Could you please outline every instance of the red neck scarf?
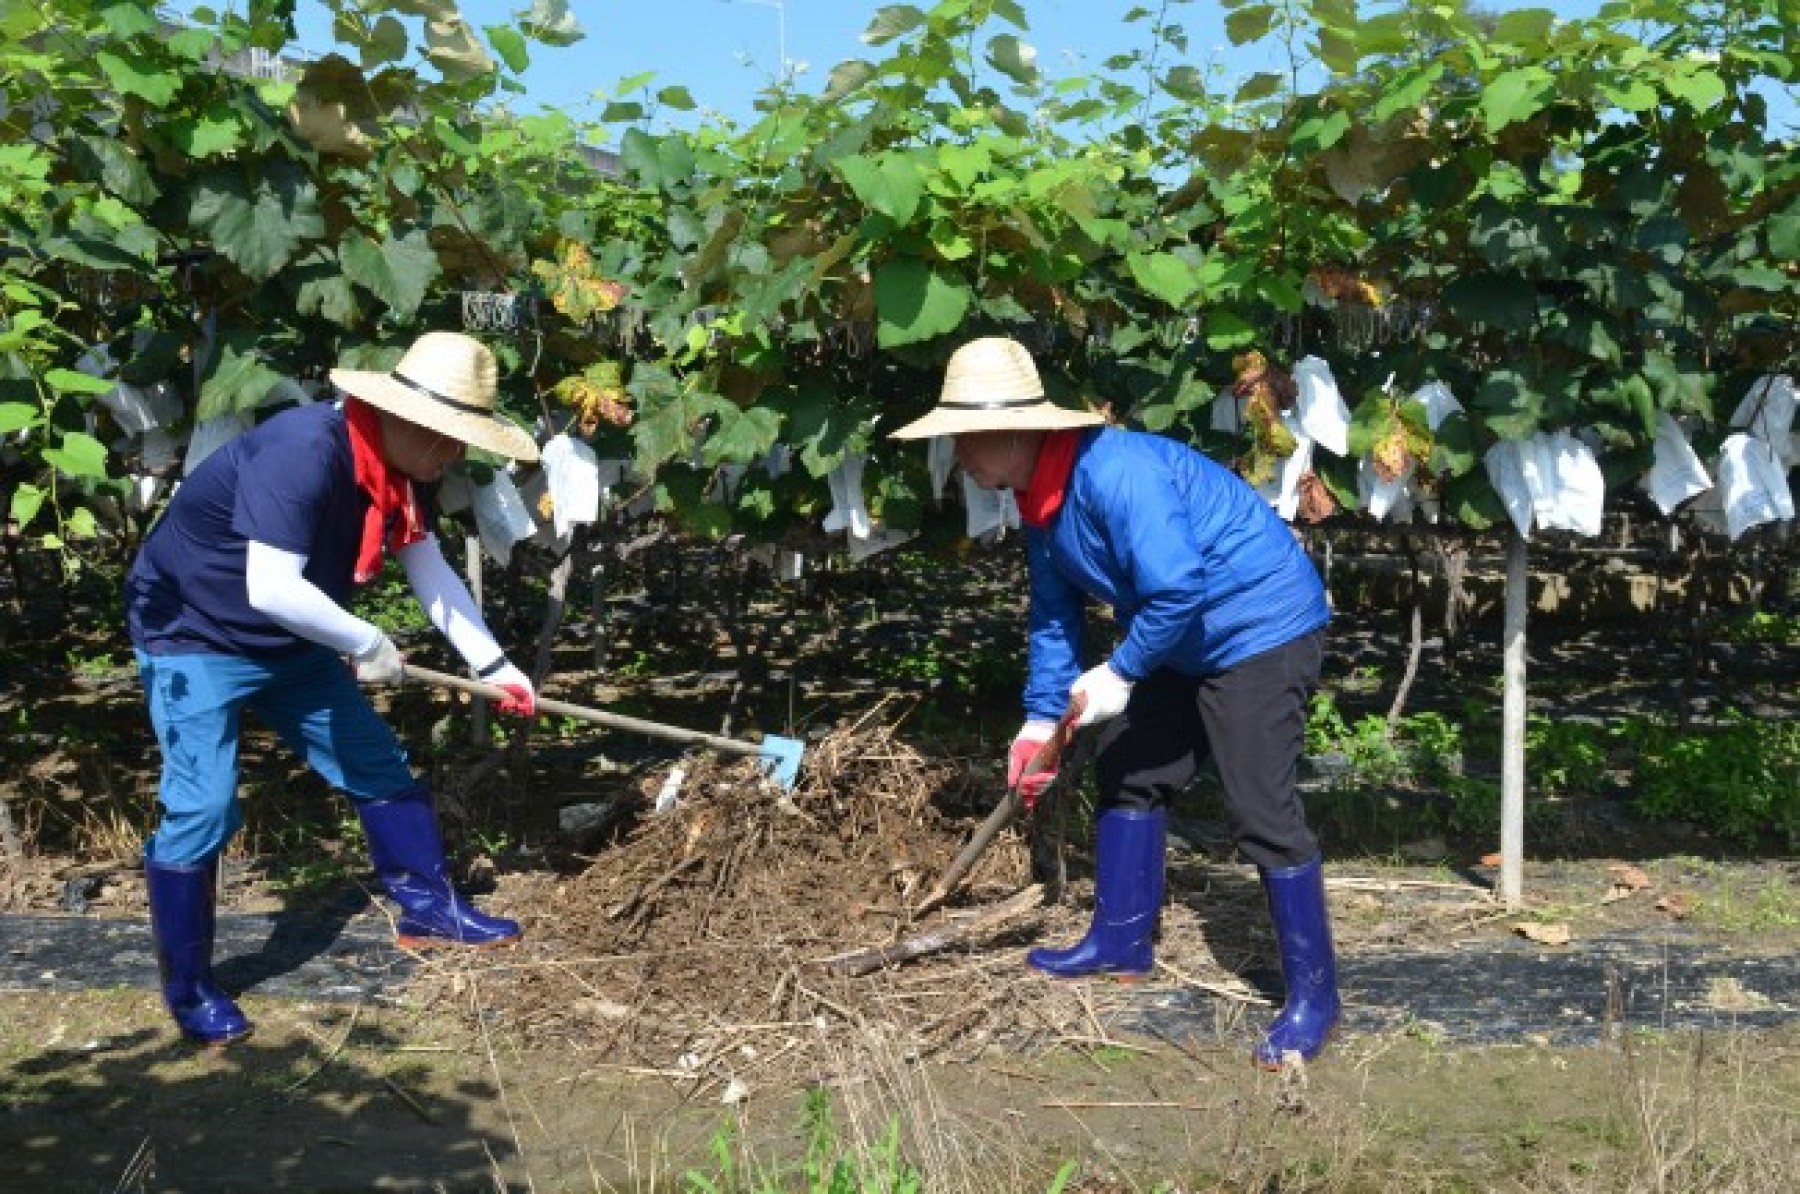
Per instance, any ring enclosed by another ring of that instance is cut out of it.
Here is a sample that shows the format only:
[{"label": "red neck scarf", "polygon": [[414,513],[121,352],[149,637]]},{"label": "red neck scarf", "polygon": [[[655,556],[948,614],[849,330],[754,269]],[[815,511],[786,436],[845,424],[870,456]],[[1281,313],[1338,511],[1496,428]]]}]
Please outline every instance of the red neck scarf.
[{"label": "red neck scarf", "polygon": [[384,457],[381,419],[376,409],[351,396],[344,405],[357,487],[369,498],[354,570],[354,582],[359,585],[371,582],[382,571],[384,546],[396,552],[424,538],[426,532],[410,478],[388,464]]},{"label": "red neck scarf", "polygon": [[1027,525],[1036,528],[1043,528],[1062,506],[1081,434],[1076,430],[1049,431],[1043,439],[1029,486],[1018,499],[1020,516]]}]

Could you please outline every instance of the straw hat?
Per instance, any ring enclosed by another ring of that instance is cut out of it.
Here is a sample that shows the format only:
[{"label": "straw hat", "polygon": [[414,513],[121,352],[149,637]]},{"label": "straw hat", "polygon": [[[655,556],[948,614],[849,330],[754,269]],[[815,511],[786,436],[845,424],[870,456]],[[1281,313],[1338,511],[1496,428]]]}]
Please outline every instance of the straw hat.
[{"label": "straw hat", "polygon": [[1015,341],[1004,337],[987,337],[971,341],[956,350],[949,360],[938,406],[923,417],[890,433],[891,438],[905,440],[988,431],[1054,430],[1099,425],[1104,417],[1094,412],[1063,409],[1048,400],[1029,351]]},{"label": "straw hat", "polygon": [[481,342],[458,332],[428,332],[417,339],[391,373],[333,368],[329,380],[343,391],[381,410],[464,443],[528,463],[538,459],[539,451],[531,435],[495,412],[498,368],[492,352]]}]

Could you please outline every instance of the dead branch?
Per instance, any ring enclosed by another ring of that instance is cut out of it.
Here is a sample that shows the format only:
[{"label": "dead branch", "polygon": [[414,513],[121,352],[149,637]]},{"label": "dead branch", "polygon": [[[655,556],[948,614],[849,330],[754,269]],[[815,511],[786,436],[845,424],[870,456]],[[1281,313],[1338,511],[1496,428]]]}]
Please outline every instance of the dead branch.
[{"label": "dead branch", "polygon": [[1033,884],[1005,901],[964,922],[948,924],[889,945],[824,959],[819,962],[835,973],[856,977],[890,966],[924,957],[984,936],[1008,921],[1043,904],[1043,885]]}]

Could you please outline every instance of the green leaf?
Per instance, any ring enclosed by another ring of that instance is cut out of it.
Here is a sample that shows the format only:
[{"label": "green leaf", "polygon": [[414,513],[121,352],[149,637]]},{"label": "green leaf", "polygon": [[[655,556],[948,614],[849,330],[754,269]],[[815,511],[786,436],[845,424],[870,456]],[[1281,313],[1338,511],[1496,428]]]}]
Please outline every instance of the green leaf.
[{"label": "green leaf", "polygon": [[111,137],[83,136],[74,139],[70,144],[69,157],[84,177],[97,182],[105,189],[125,202],[140,207],[154,203],[160,193],[144,161],[120,140]]},{"label": "green leaf", "polygon": [[683,86],[670,86],[657,90],[656,97],[658,102],[665,106],[678,111],[694,111],[698,106],[688,88]]},{"label": "green leaf", "polygon": [[346,277],[368,290],[389,307],[395,318],[409,320],[417,311],[429,286],[440,274],[439,262],[425,229],[416,228],[400,239],[389,238],[378,245],[360,233],[350,233],[341,244],[339,252]]},{"label": "green leaf", "polygon": [[1286,84],[1285,76],[1272,72],[1259,72],[1252,75],[1240,85],[1234,96],[1234,103],[1246,104],[1272,96],[1281,91]]},{"label": "green leaf", "polygon": [[1241,46],[1258,40],[1267,35],[1272,27],[1276,9],[1272,4],[1255,4],[1230,12],[1225,18],[1225,29],[1232,45]]},{"label": "green leaf", "polygon": [[36,407],[23,403],[0,403],[0,435],[10,435],[24,429],[34,427],[43,422],[42,412]]},{"label": "green leaf", "polygon": [[1257,342],[1257,329],[1246,320],[1232,312],[1221,308],[1215,308],[1207,312],[1205,323],[1205,334],[1208,347],[1215,351],[1228,351],[1249,346]]},{"label": "green leaf", "polygon": [[1768,218],[1766,225],[1770,255],[1775,259],[1792,262],[1800,259],[1800,199],[1795,199],[1784,211],[1773,214]]},{"label": "green leaf", "polygon": [[117,386],[114,381],[89,375],[78,371],[61,368],[53,368],[44,375],[44,382],[58,393],[97,395],[109,393]]},{"label": "green leaf", "polygon": [[530,64],[530,55],[526,40],[519,30],[507,25],[495,24],[484,26],[484,31],[491,46],[508,68],[516,74],[525,72]]},{"label": "green leaf", "polygon": [[116,38],[127,40],[158,30],[157,21],[144,4],[120,2],[105,5],[100,10],[100,15],[109,30]]},{"label": "green leaf", "polygon": [[1300,122],[1295,129],[1290,142],[1290,152],[1299,155],[1307,155],[1331,148],[1348,132],[1351,124],[1350,113],[1340,108],[1335,108],[1328,112],[1308,117]]},{"label": "green leaf", "polygon": [[892,348],[923,341],[954,331],[959,327],[970,304],[971,296],[967,286],[961,279],[946,276],[917,258],[903,258],[883,264],[875,271],[874,285],[878,322],[878,343],[883,348]]},{"label": "green leaf", "polygon": [[200,396],[195,415],[196,422],[235,412],[252,410],[266,397],[270,389],[282,380],[282,375],[263,364],[257,349],[257,337],[253,328],[243,328],[233,335],[223,338],[209,367],[202,379]]},{"label": "green leaf", "polygon": [[191,223],[207,232],[217,249],[249,277],[257,282],[272,277],[289,263],[307,241],[324,235],[325,227],[313,183],[291,163],[267,164],[252,185],[236,170],[216,171],[201,178],[191,197],[188,216]]},{"label": "green leaf", "polygon": [[361,318],[361,309],[354,286],[345,274],[337,254],[321,249],[316,249],[290,269],[290,278],[297,284],[295,306],[298,313],[304,316],[316,316],[342,327],[353,327]]},{"label": "green leaf", "polygon": [[865,206],[888,217],[897,225],[903,227],[910,222],[924,193],[924,179],[916,163],[908,156],[885,154],[878,158],[859,156],[846,158],[836,163],[838,171]]},{"label": "green leaf", "polygon": [[58,447],[45,449],[41,457],[60,473],[71,478],[104,479],[107,475],[106,467],[108,451],[105,445],[93,437],[81,432],[71,432],[64,435]]},{"label": "green leaf", "polygon": [[176,30],[166,37],[164,44],[173,55],[187,62],[196,63],[205,60],[215,48],[216,40],[213,30],[197,25]]},{"label": "green leaf", "polygon": [[1199,288],[1201,282],[1192,265],[1171,253],[1155,252],[1127,254],[1126,264],[1138,286],[1148,293],[1160,299],[1171,307],[1179,309]]},{"label": "green leaf", "polygon": [[98,523],[92,510],[84,506],[73,510],[65,521],[65,528],[72,537],[78,539],[91,539],[97,537],[99,530]]},{"label": "green leaf", "polygon": [[832,382],[816,373],[803,377],[787,410],[786,440],[797,449],[801,463],[811,478],[822,478],[841,463],[847,451],[855,445],[862,420],[857,411],[841,400]]},{"label": "green leaf", "polygon": [[1631,375],[1595,393],[1595,400],[1600,403],[1617,407],[1632,414],[1635,432],[1644,439],[1653,440],[1656,434],[1657,408],[1652,389],[1643,376]]},{"label": "green leaf", "polygon": [[1720,103],[1728,93],[1727,85],[1717,72],[1699,63],[1680,63],[1675,66],[1664,80],[1664,87],[1673,98],[1683,102],[1696,111],[1704,111]]},{"label": "green leaf", "polygon": [[1440,423],[1433,437],[1430,471],[1439,476],[1460,476],[1473,470],[1479,461],[1474,425],[1464,412],[1453,412]]},{"label": "green leaf", "polygon": [[1445,513],[1456,522],[1475,530],[1483,530],[1509,522],[1509,516],[1503,503],[1483,470],[1474,470],[1454,477],[1444,487],[1442,506]]},{"label": "green leaf", "polygon": [[703,462],[710,467],[725,463],[749,463],[766,455],[776,442],[781,426],[781,417],[778,412],[764,407],[754,407],[747,409],[720,410],[716,428],[706,441],[703,451]]},{"label": "green leaf", "polygon": [[1693,368],[1686,368],[1667,352],[1646,351],[1643,358],[1642,375],[1654,394],[1656,408],[1675,414],[1693,414],[1709,418],[1712,412],[1709,391],[1711,383],[1709,374]]},{"label": "green leaf", "polygon": [[1348,76],[1354,75],[1361,59],[1361,49],[1355,38],[1344,31],[1321,26],[1317,31],[1318,56],[1321,62],[1335,75]]},{"label": "green leaf", "polygon": [[375,22],[367,43],[360,47],[359,60],[364,70],[371,70],[388,63],[400,62],[406,57],[410,44],[405,26],[392,15],[384,14]]},{"label": "green leaf", "polygon": [[1036,62],[1036,51],[1034,47],[1011,34],[996,35],[989,41],[987,49],[987,63],[996,70],[1024,86],[1034,86],[1040,78]]},{"label": "green leaf", "polygon": [[242,134],[241,123],[231,109],[222,102],[209,105],[205,112],[197,116],[182,116],[170,121],[166,126],[172,143],[190,158],[205,158],[219,156],[229,153],[238,147]]},{"label": "green leaf", "polygon": [[1370,119],[1376,125],[1385,125],[1397,112],[1417,110],[1433,92],[1445,70],[1440,59],[1419,66],[1406,68],[1387,81],[1370,110]]},{"label": "green leaf", "polygon": [[21,483],[13,493],[10,505],[10,517],[21,530],[27,526],[40,510],[47,496],[47,490],[30,483]]},{"label": "green leaf", "polygon": [[181,72],[161,69],[152,58],[137,53],[101,51],[94,56],[113,88],[119,93],[138,97],[157,108],[167,107],[182,86]]},{"label": "green leaf", "polygon": [[1494,31],[1496,39],[1518,48],[1533,51],[1542,50],[1557,18],[1552,10],[1541,8],[1524,8],[1501,13],[1496,21]]},{"label": "green leaf", "polygon": [[1444,298],[1447,306],[1457,318],[1467,323],[1483,325],[1503,331],[1524,331],[1534,324],[1536,313],[1536,291],[1523,276],[1510,272],[1477,273],[1461,275],[1444,287]]},{"label": "green leaf", "polygon": [[972,145],[943,145],[936,147],[937,166],[965,192],[973,187],[983,174],[993,167],[993,157],[987,147],[979,143]]},{"label": "green leaf", "polygon": [[1490,131],[1498,131],[1516,122],[1529,119],[1547,105],[1555,87],[1555,79],[1546,69],[1533,65],[1507,71],[1490,81],[1483,90],[1481,101],[1482,114]]},{"label": "green leaf", "polygon": [[1603,94],[1608,102],[1619,109],[1629,112],[1644,112],[1653,108],[1659,103],[1659,95],[1654,87],[1642,79],[1631,77],[1603,87]]},{"label": "green leaf", "polygon": [[892,5],[879,9],[860,39],[866,44],[876,46],[883,45],[900,37],[924,24],[926,20],[925,14],[913,5]]},{"label": "green leaf", "polygon": [[1528,378],[1515,370],[1497,368],[1486,377],[1472,399],[1472,407],[1481,412],[1490,431],[1502,439],[1523,439],[1538,430],[1546,397],[1533,386]]},{"label": "green leaf", "polygon": [[1685,257],[1689,241],[1688,229],[1678,216],[1671,214],[1659,214],[1648,219],[1638,226],[1632,238],[1635,247],[1671,266],[1680,264]]},{"label": "green leaf", "polygon": [[635,447],[635,468],[640,475],[651,476],[664,464],[688,453],[696,426],[702,418],[736,411],[736,407],[714,393],[691,388],[685,389],[667,370],[640,365],[634,368],[629,391],[634,397],[639,414],[633,423],[631,432]]}]

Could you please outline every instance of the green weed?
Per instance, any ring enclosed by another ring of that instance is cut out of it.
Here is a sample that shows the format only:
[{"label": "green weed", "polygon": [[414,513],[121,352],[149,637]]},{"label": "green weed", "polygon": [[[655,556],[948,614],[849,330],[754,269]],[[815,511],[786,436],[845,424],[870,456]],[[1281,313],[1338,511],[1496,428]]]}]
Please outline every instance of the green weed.
[{"label": "green weed", "polygon": [[1635,772],[1639,811],[1652,819],[1691,821],[1741,845],[1751,845],[1770,832],[1783,837],[1789,847],[1800,845],[1800,721],[1768,721],[1732,711],[1716,728],[1683,734],[1660,718],[1632,722],[1625,731],[1637,749]]},{"label": "green weed", "polygon": [[1537,790],[1545,794],[1568,795],[1587,795],[1599,793],[1604,787],[1611,734],[1605,726],[1590,722],[1558,719],[1532,714],[1527,719],[1526,748],[1530,778]]},{"label": "green weed", "polygon": [[683,1176],[681,1189],[699,1194],[780,1194],[797,1188],[809,1194],[919,1194],[925,1186],[923,1175],[900,1153],[898,1119],[891,1120],[881,1140],[874,1147],[860,1154],[844,1146],[832,1112],[830,1092],[821,1086],[808,1089],[800,1112],[806,1145],[798,1187],[780,1175],[764,1172],[753,1162],[740,1160],[739,1135],[735,1122],[727,1121],[716,1131],[710,1143],[714,1172],[708,1174],[691,1168]]}]

